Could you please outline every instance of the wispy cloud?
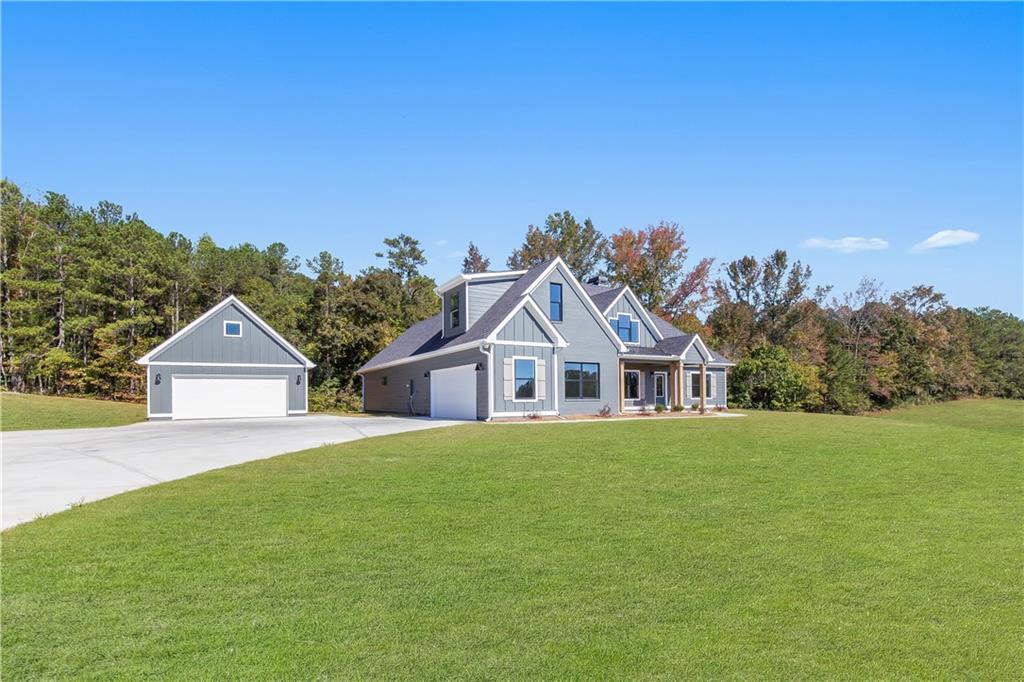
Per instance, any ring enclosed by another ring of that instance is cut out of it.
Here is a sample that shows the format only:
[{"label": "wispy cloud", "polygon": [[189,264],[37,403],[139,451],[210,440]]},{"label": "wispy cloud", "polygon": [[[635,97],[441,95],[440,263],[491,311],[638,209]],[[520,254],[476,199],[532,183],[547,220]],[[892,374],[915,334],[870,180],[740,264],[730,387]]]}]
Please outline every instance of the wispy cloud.
[{"label": "wispy cloud", "polygon": [[975,232],[964,230],[942,230],[935,233],[923,241],[913,246],[912,251],[919,252],[933,249],[950,247],[973,243],[980,238],[980,234]]},{"label": "wispy cloud", "polygon": [[440,239],[435,243],[439,246],[443,246],[448,244],[449,243],[447,239]]},{"label": "wispy cloud", "polygon": [[446,258],[450,259],[463,258],[466,256],[466,253],[462,251],[453,251],[447,254]]},{"label": "wispy cloud", "polygon": [[838,239],[814,238],[805,240],[802,245],[808,248],[820,248],[845,253],[851,253],[882,250],[888,248],[889,244],[886,240],[875,237],[870,238],[860,237],[843,237]]}]

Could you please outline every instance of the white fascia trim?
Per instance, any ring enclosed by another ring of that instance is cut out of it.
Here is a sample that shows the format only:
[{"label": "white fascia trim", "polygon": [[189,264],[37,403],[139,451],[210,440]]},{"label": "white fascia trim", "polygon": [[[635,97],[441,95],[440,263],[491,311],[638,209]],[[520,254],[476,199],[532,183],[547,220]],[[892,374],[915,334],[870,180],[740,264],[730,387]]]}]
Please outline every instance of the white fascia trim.
[{"label": "white fascia trim", "polygon": [[502,279],[516,277],[525,274],[526,270],[519,270],[515,271],[507,271],[476,273],[461,273],[434,288],[434,292],[439,296],[451,288],[465,282],[495,279]]},{"label": "white fascia trim", "polygon": [[154,355],[160,353],[213,315],[232,303],[236,305],[249,317],[263,328],[269,334],[296,357],[300,359],[308,369],[317,366],[307,358],[243,303],[233,295],[229,296],[160,344],[148,353],[135,361],[141,365],[150,364]]},{"label": "white fascia trim", "polygon": [[[699,336],[699,334],[694,334],[694,337],[688,345],[683,350],[679,355],[680,358],[685,358],[686,354],[689,350],[696,342],[700,341],[700,346],[703,350],[703,355],[710,359],[714,359],[709,349]],[[704,365],[710,364],[710,361],[703,363]]]},{"label": "white fascia trim", "polygon": [[629,286],[625,285],[620,292],[615,298],[606,308],[602,314],[606,317],[608,313],[624,295],[628,293],[633,307],[639,311],[644,321],[658,341],[664,340],[664,336],[657,327],[647,310],[641,303]]},{"label": "white fascia trim", "polygon": [[606,334],[616,345],[620,352],[626,352],[626,347],[618,337],[611,329],[604,315],[596,306],[590,296],[571,272],[560,257],[556,257],[554,261],[538,276],[536,280],[521,296],[529,297],[546,278],[560,265],[564,266],[564,272],[567,281],[591,312],[595,320],[599,321]]},{"label": "white fascia trim", "polygon": [[363,376],[367,373],[422,360],[445,355],[476,348],[483,352],[481,341],[473,341],[438,350],[408,357],[357,370],[358,375]]},{"label": "white fascia trim", "polygon": [[280,368],[307,369],[303,364],[271,364],[249,363],[216,363],[156,361],[145,363],[148,366],[175,366],[198,367],[248,367],[253,368],[257,367],[266,368]]},{"label": "white fascia trim", "polygon": [[[494,329],[485,340],[486,343],[498,343],[497,336],[521,309],[528,308],[537,322],[548,334],[552,338],[556,340],[554,347],[567,347],[568,343],[543,313],[532,297],[524,295],[522,299]],[[527,345],[512,342],[511,345]],[[552,344],[544,344],[549,346]]]},{"label": "white fascia trim", "polygon": [[492,417],[528,417],[529,415],[552,416],[556,416],[560,413],[554,410],[533,411],[525,410],[526,411],[504,412],[496,412],[492,414]]},{"label": "white fascia trim", "polygon": [[560,347],[555,344],[543,342],[525,342],[500,340],[486,342],[493,345],[510,346],[535,347],[552,348],[556,348]]}]

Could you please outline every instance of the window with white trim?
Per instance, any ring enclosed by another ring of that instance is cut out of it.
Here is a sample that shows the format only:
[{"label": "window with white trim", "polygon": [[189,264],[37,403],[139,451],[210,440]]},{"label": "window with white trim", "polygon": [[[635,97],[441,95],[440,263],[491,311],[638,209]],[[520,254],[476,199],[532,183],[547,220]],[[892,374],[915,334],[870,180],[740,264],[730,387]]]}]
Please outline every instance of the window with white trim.
[{"label": "window with white trim", "polygon": [[623,342],[635,344],[639,342],[639,322],[635,320],[627,313],[620,313],[616,318],[612,318],[610,321],[618,336]]},{"label": "window with white trim", "polygon": [[514,374],[515,400],[536,400],[536,359],[532,358],[517,358],[514,362]]},{"label": "window with white trim", "polygon": [[225,320],[223,323],[223,335],[226,337],[242,337],[242,321],[235,321]]},{"label": "window with white trim", "polygon": [[460,313],[459,304],[460,298],[458,292],[454,292],[449,299],[450,317],[450,327],[455,328],[460,326]]},{"label": "window with white trim", "polygon": [[625,386],[624,396],[626,400],[640,400],[640,371],[636,370],[626,370],[624,374]]},{"label": "window with white trim", "polygon": [[[690,372],[690,398],[700,398],[700,372]],[[705,397],[712,397],[712,377],[711,373],[705,373]]]},{"label": "window with white trim", "polygon": [[553,321],[563,321],[563,308],[562,285],[558,283],[551,282],[549,286],[549,319]]}]

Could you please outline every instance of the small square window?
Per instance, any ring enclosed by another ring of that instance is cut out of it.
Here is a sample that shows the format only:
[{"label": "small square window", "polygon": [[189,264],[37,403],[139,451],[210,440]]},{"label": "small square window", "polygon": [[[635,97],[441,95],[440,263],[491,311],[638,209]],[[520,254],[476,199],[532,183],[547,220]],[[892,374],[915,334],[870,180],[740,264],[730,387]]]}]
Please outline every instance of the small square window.
[{"label": "small square window", "polygon": [[223,332],[225,337],[242,337],[242,323],[239,321],[224,321]]}]

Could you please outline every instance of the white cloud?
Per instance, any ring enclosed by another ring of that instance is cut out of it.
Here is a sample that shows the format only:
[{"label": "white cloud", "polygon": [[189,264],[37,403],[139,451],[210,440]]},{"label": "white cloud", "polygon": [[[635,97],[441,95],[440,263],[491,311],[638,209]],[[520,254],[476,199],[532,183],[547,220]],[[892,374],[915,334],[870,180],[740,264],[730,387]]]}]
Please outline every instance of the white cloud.
[{"label": "white cloud", "polygon": [[448,240],[446,239],[440,239],[435,243],[439,246],[443,246],[448,244]]},{"label": "white cloud", "polygon": [[462,251],[454,251],[447,254],[446,258],[451,259],[460,258],[464,258],[466,255],[466,253]]},{"label": "white cloud", "polygon": [[882,250],[888,248],[889,244],[886,240],[875,237],[870,238],[860,237],[844,237],[837,239],[813,238],[805,240],[802,245],[808,248],[820,248],[845,253]]},{"label": "white cloud", "polygon": [[980,234],[975,232],[964,230],[942,230],[935,233],[923,241],[915,245],[911,250],[915,252],[919,252],[933,249],[957,246],[972,243],[976,241],[980,238]]}]

